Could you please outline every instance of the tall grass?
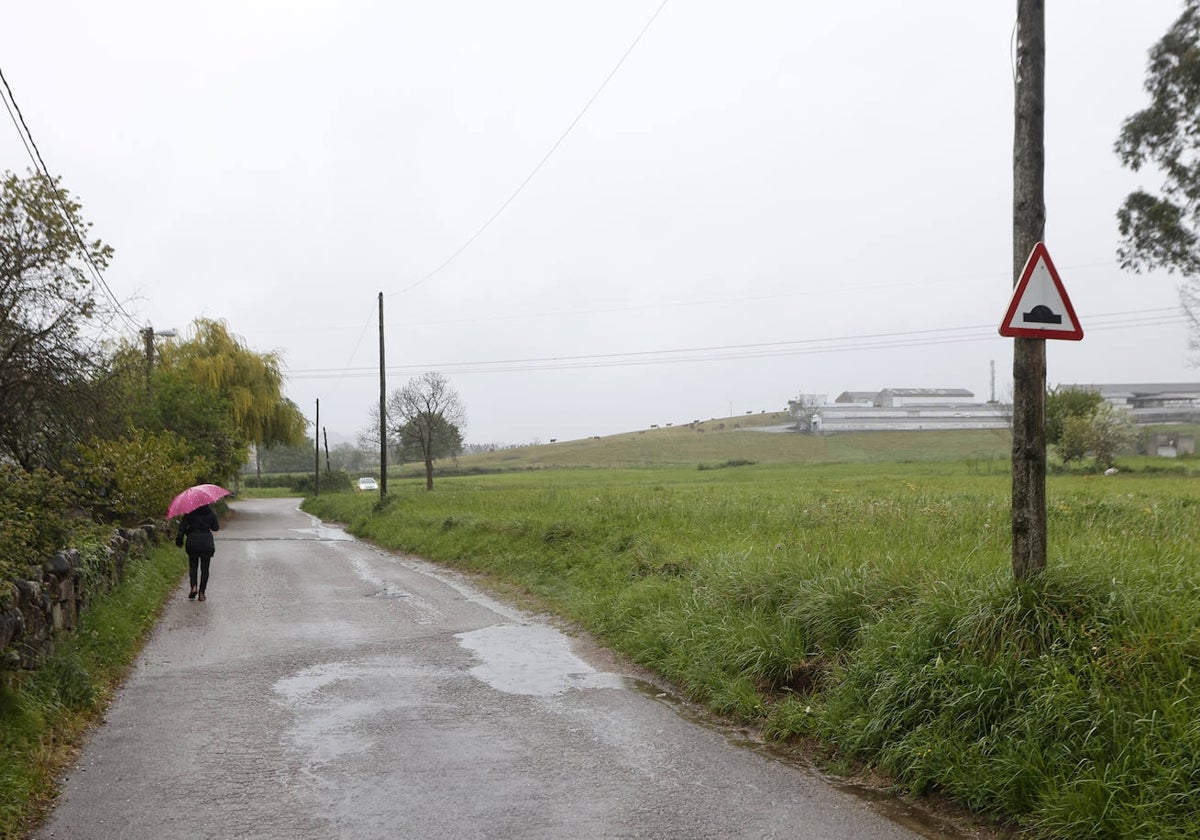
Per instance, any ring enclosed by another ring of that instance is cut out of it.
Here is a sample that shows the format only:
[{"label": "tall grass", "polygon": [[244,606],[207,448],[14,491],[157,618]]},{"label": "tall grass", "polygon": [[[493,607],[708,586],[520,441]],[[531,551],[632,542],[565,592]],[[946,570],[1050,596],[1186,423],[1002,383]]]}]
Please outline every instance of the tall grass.
[{"label": "tall grass", "polygon": [[384,512],[362,497],[326,496],[305,503],[309,512],[350,523],[354,532],[391,546],[515,582],[721,713],[760,724],[776,738],[811,737],[827,745],[834,765],[880,767],[914,792],[941,791],[976,809],[1056,837],[1200,837],[1194,791],[1200,788],[1200,699],[1195,683],[1200,657],[1200,483],[1182,478],[1054,477],[1049,485],[1050,569],[1031,585],[1015,586],[1010,573],[1008,477],[974,472],[962,463],[754,466],[704,471],[692,469],[554,471],[442,480],[431,494],[400,483]]},{"label": "tall grass", "polygon": [[184,570],[178,550],[165,545],[153,551],[149,557],[128,563],[124,582],[114,590],[96,599],[85,611],[75,632],[65,639],[42,669],[30,672],[0,672],[0,837],[17,837],[36,820],[52,796],[56,780],[88,726],[99,718],[109,697],[149,633],[169,592],[176,587]]}]

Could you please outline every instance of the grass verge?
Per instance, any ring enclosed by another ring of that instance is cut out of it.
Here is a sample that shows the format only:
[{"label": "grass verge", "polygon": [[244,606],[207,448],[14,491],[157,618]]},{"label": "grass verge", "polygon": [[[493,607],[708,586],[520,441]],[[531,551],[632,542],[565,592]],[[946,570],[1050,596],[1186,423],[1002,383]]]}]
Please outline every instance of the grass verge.
[{"label": "grass verge", "polygon": [[878,768],[913,793],[940,791],[980,813],[1049,837],[1200,837],[1194,794],[1200,783],[1200,554],[1200,481],[1174,476],[1059,476],[1049,481],[1050,569],[1036,584],[1016,586],[1010,572],[1008,477],[975,472],[965,463],[914,464],[748,465],[725,469],[556,470],[441,480],[431,494],[397,483],[388,505],[346,494],[306,500],[305,509],[384,545],[516,583],[721,714],[760,726],[773,737],[821,742],[834,769]]},{"label": "grass verge", "polygon": [[167,544],[154,548],[146,558],[128,565],[124,582],[110,593],[95,600],[80,618],[79,628],[64,641],[43,668],[32,672],[0,673],[0,838],[19,837],[32,828],[44,815],[53,798],[58,777],[73,758],[89,726],[102,716],[112,695],[147,638],[169,593],[177,586],[184,570],[178,550]]}]

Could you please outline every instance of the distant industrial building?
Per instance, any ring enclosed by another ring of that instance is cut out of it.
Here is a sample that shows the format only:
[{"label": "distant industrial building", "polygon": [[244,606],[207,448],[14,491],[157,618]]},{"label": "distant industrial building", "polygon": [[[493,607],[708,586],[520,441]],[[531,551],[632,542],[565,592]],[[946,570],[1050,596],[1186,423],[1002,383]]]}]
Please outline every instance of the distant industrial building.
[{"label": "distant industrial building", "polygon": [[[830,404],[824,395],[802,395],[789,402],[789,410],[799,429],[820,433],[876,431],[986,429],[1004,430],[1011,427],[1011,406],[993,401],[978,403],[972,391],[960,388],[886,388],[879,391],[844,391]],[[1200,383],[1118,383],[1114,384],[1081,384],[1060,386],[1098,391],[1106,402],[1129,413],[1134,423],[1141,426],[1189,423],[1200,424]],[[1163,454],[1173,451],[1189,455],[1193,446],[1190,437],[1160,436],[1148,448]]]},{"label": "distant industrial building", "polygon": [[818,404],[810,397],[802,396],[789,402],[789,410],[800,428],[809,428],[815,433],[827,433],[865,431],[880,431],[1009,429],[1011,409],[998,403],[980,403],[975,401],[973,392],[960,388],[886,388],[880,391],[845,391],[830,404]]},{"label": "distant industrial building", "polygon": [[1120,383],[1116,384],[1078,384],[1063,387],[1098,391],[1107,403],[1128,411],[1136,425],[1149,425],[1183,423],[1200,423],[1200,383]]}]

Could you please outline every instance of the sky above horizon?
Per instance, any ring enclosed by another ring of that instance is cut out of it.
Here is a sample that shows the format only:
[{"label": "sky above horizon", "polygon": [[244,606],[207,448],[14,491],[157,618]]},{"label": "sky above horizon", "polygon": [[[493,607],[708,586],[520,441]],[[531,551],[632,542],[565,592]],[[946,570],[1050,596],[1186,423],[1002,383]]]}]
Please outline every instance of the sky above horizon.
[{"label": "sky above horizon", "polygon": [[[514,444],[610,434],[661,424],[783,409],[795,395],[902,387],[968,388],[980,399],[1011,394],[1012,341],[996,333],[1012,293],[1011,240],[1014,2],[716,2],[704,0],[350,2],[213,2],[200,6],[114,0],[106,4],[52,1],[6,7],[0,34],[0,66],[49,169],[82,204],[93,233],[116,250],[104,279],[128,315],[111,328],[127,338],[146,325],[185,332],[196,317],[220,319],[253,350],[279,352],[288,377],[284,390],[312,421],[316,399],[331,439],[353,439],[379,397],[379,294],[383,296],[388,391],[427,370],[443,372],[462,398],[468,443]],[[1127,274],[1116,264],[1116,208],[1131,189],[1159,187],[1157,173],[1124,171],[1112,149],[1122,121],[1145,105],[1146,53],[1183,10],[1180,0],[1064,0],[1047,4],[1046,243],[1086,335],[1081,342],[1048,341],[1048,383],[1195,382],[1175,277]],[[15,126],[0,125],[0,171],[25,172],[32,165]]]}]

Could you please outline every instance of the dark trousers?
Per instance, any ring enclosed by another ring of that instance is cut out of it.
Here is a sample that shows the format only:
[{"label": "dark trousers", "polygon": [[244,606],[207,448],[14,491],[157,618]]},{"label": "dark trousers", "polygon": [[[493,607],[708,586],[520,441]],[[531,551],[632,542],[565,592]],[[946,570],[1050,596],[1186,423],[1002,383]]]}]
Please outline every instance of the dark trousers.
[{"label": "dark trousers", "polygon": [[199,570],[199,592],[205,592],[209,576],[210,564],[213,554],[203,554],[205,555],[193,554],[188,555],[190,587],[194,590],[197,588],[197,574]]}]

